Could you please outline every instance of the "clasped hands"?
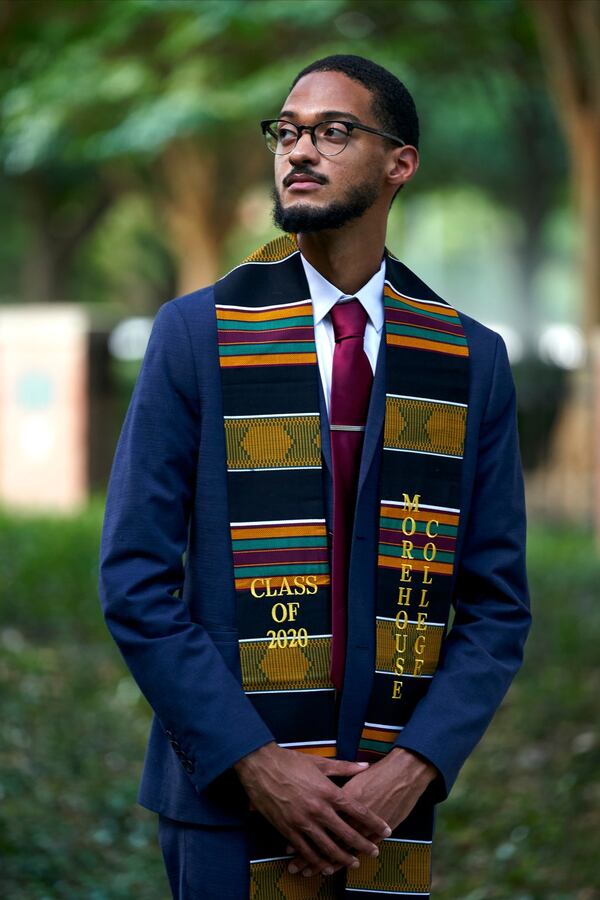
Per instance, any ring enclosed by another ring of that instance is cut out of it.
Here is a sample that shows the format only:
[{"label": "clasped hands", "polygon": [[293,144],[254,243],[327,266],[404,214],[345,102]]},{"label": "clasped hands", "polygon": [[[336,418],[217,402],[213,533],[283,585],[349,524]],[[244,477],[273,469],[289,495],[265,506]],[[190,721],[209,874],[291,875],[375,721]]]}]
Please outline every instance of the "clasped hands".
[{"label": "clasped hands", "polygon": [[[357,868],[360,864],[355,852],[378,856],[378,842],[390,834],[408,815],[427,786],[437,776],[437,768],[404,748],[394,748],[377,763],[367,764],[312,756],[269,742],[233,765],[253,807],[265,816],[289,842],[285,852],[297,854],[287,867],[291,873],[299,872],[307,876],[319,873],[330,875],[344,867]],[[340,787],[335,784],[332,777],[349,779]]]}]

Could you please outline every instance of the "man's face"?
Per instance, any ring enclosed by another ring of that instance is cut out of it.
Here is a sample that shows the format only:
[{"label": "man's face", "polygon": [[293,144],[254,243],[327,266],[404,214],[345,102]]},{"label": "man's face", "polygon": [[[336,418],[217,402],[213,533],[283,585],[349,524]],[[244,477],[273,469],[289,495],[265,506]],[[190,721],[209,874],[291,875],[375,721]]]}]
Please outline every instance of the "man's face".
[{"label": "man's face", "polygon": [[[294,149],[288,154],[275,156],[275,182],[273,190],[273,216],[276,224],[287,232],[308,232],[341,227],[348,221],[361,216],[379,199],[384,182],[384,160],[388,146],[383,138],[354,129],[345,150],[334,156],[322,156],[313,144],[309,133],[303,132]],[[301,78],[286,99],[279,117],[294,123],[313,125],[327,119],[356,121],[374,128],[382,129],[371,110],[372,94],[366,87],[339,72],[313,72]]]}]

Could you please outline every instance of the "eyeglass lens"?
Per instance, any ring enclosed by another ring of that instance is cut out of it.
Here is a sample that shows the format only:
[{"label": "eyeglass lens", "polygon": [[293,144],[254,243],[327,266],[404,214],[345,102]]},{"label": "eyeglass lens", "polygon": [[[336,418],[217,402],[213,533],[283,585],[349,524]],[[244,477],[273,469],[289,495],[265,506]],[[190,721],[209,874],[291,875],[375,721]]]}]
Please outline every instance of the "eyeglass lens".
[{"label": "eyeglass lens", "polygon": [[[334,155],[344,149],[348,141],[350,134],[349,130],[344,124],[339,122],[328,121],[317,124],[314,131],[314,138],[318,150],[325,155]],[[272,152],[278,154],[285,154],[291,152],[299,139],[299,132],[295,125],[281,120],[274,122],[266,129],[265,136],[268,149]]]}]

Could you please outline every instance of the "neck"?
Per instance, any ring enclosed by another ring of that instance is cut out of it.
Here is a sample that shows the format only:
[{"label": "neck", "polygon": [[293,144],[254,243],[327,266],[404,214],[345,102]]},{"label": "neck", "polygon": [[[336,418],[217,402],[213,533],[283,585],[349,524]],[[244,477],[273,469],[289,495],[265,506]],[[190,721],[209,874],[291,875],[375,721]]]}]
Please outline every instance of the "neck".
[{"label": "neck", "polygon": [[352,294],[361,289],[380,268],[385,246],[385,222],[381,222],[379,229],[376,223],[370,223],[367,229],[364,216],[355,223],[351,222],[339,229],[307,233],[298,233],[297,238],[301,253],[316,270],[345,294]]}]

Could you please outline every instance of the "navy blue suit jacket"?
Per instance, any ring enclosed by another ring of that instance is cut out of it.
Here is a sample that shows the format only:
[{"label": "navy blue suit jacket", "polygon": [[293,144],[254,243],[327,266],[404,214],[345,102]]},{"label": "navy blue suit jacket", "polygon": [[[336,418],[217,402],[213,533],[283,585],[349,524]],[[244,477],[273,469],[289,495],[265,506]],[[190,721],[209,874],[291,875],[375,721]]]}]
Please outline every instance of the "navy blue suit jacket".
[{"label": "navy blue suit jacket", "polygon": [[[118,442],[109,483],[101,546],[99,588],[105,621],[131,673],[154,712],[138,797],[141,805],[175,819],[206,824],[240,823],[248,803],[232,764],[274,738],[241,687],[232,555],[228,519],[225,447],[213,288],[209,287],[166,302],[158,312]],[[440,661],[429,688],[395,743],[427,757],[441,773],[431,790],[436,802],[446,798],[464,761],[480,739],[520,665],[531,618],[525,568],[525,511],[516,422],[515,391],[504,344],[499,335],[467,316],[461,315],[470,348],[471,377],[454,588],[454,622],[443,644]],[[378,534],[378,486],[385,404],[385,343],[382,339],[373,384],[361,467],[351,562],[345,678],[339,713],[337,757],[354,760],[369,698],[374,667],[374,580]],[[331,467],[327,414],[321,390],[323,474],[327,513],[331,523]]]}]

